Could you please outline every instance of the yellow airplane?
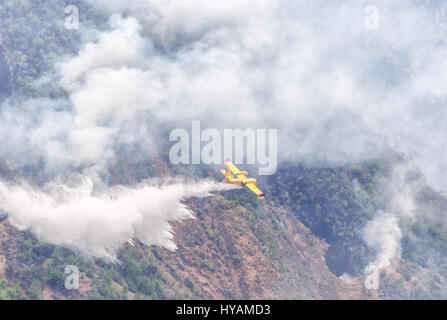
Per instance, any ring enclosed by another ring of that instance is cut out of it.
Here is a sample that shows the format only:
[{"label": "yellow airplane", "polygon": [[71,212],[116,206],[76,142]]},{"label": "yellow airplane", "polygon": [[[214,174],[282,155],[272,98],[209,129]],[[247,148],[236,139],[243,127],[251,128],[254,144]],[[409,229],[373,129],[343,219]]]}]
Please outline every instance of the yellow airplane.
[{"label": "yellow airplane", "polygon": [[[264,199],[265,195],[263,192],[256,187],[257,183],[257,180],[253,178],[247,178],[248,172],[244,171],[240,171],[229,159],[225,160],[225,164],[229,169],[221,169],[220,172],[224,174],[224,178],[223,183],[231,183],[236,184],[240,186],[245,186],[252,191],[258,196],[258,199]],[[236,179],[232,174],[232,173],[236,175]]]}]

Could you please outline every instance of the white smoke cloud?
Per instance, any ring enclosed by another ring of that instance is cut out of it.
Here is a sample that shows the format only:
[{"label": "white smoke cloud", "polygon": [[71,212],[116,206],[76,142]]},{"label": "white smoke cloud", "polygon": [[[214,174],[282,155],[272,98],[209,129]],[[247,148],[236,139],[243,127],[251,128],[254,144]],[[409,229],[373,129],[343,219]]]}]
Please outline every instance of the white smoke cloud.
[{"label": "white smoke cloud", "polygon": [[[156,47],[161,47],[170,52],[169,58],[155,50],[148,65],[164,94],[163,105],[170,107],[155,113],[160,118],[179,122],[183,119],[200,118],[217,127],[242,125],[280,128],[280,159],[288,156],[311,165],[330,166],[378,158],[387,146],[402,154],[425,175],[425,183],[447,196],[445,139],[446,117],[444,105],[447,97],[447,86],[440,80],[447,71],[445,38],[446,32],[445,7],[437,4],[423,6],[416,2],[380,1],[376,3],[380,17],[379,30],[370,31],[364,27],[364,8],[370,4],[357,1],[300,3],[293,1],[242,2],[214,11],[215,6],[206,1],[167,2],[144,1],[95,1],[94,5],[115,12],[130,11],[140,22],[144,33]],[[402,232],[399,226],[400,220],[417,218],[414,196],[419,188],[405,181],[406,169],[396,168],[385,187],[390,196],[387,212],[380,212],[364,229],[365,243],[377,252],[377,258],[367,269],[379,269],[388,266],[392,258],[399,257]],[[256,13],[246,9],[257,6]]]},{"label": "white smoke cloud", "polygon": [[[445,111],[441,106],[447,90],[438,79],[447,65],[444,60],[446,47],[440,42],[445,31],[445,21],[432,18],[437,9],[412,3],[405,6],[396,1],[377,2],[380,16],[379,30],[365,29],[365,4],[355,1],[328,4],[324,1],[301,3],[294,1],[231,1],[220,3],[199,0],[181,1],[92,1],[91,4],[111,13],[125,12],[131,16],[124,19],[119,13],[111,16],[109,30],[100,34],[95,42],[87,43],[77,56],[61,64],[57,71],[60,86],[69,93],[72,121],[67,133],[45,143],[48,162],[55,158],[77,166],[94,166],[98,171],[114,157],[113,146],[121,142],[142,144],[142,149],[150,149],[156,146],[146,122],[137,120],[144,115],[179,126],[197,120],[216,128],[248,127],[257,128],[279,128],[280,159],[291,157],[312,165],[336,165],[362,161],[378,157],[386,144],[412,157],[428,177],[429,184],[443,190],[444,153],[440,151],[445,141],[441,129]],[[416,141],[425,142],[429,136],[431,141],[424,151],[416,147]]]},{"label": "white smoke cloud", "polygon": [[117,252],[122,244],[137,239],[147,245],[157,245],[172,250],[176,249],[171,228],[169,222],[193,218],[193,212],[181,201],[190,197],[204,197],[211,196],[211,191],[228,190],[234,188],[234,186],[207,181],[195,182],[173,181],[168,184],[154,181],[131,187],[114,187],[101,194],[93,194],[93,181],[85,176],[75,176],[69,183],[55,182],[48,183],[42,190],[37,190],[28,185],[11,185],[0,181],[0,208],[8,212],[10,222],[20,230],[29,230],[42,240],[54,244],[68,247],[76,250],[87,256],[99,257],[115,261]]}]

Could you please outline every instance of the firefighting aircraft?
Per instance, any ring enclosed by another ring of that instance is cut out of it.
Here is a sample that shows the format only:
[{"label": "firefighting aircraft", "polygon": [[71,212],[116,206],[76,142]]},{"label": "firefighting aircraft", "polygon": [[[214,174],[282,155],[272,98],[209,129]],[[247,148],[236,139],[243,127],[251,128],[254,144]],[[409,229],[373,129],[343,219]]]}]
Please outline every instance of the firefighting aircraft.
[{"label": "firefighting aircraft", "polygon": [[[229,159],[225,160],[225,164],[229,169],[221,169],[220,172],[224,174],[224,178],[223,183],[231,183],[236,184],[240,186],[245,186],[257,195],[259,199],[264,199],[265,195],[263,192],[256,187],[257,183],[257,180],[253,178],[247,178],[248,172],[244,171],[240,171]],[[236,175],[236,179],[232,174],[232,173]]]}]

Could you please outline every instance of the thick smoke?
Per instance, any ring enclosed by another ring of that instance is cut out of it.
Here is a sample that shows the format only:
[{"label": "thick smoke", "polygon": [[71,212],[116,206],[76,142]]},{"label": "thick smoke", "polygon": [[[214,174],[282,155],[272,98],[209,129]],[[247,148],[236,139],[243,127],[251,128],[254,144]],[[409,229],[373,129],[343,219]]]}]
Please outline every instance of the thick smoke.
[{"label": "thick smoke", "polygon": [[[375,1],[379,19],[377,31],[365,28],[365,9],[369,2],[355,1],[340,1],[332,3],[325,1],[300,2],[294,1],[230,1],[216,6],[207,1],[193,0],[188,1],[94,1],[94,5],[113,13],[128,11],[139,20],[146,40],[155,50],[145,59],[153,77],[151,81],[160,91],[163,109],[156,112],[157,117],[179,123],[184,119],[199,119],[215,127],[274,127],[279,129],[279,159],[291,158],[315,166],[341,165],[380,157],[388,146],[401,154],[424,174],[426,183],[447,197],[445,146],[445,103],[447,87],[441,80],[447,71],[445,38],[447,27],[444,5],[434,2],[428,6],[416,1]],[[404,170],[398,167],[383,187],[389,196],[386,212],[379,211],[374,219],[364,229],[364,241],[377,252],[377,258],[367,269],[379,270],[400,254],[401,229],[399,225],[402,219],[415,218],[414,190],[407,190]]]},{"label": "thick smoke", "polygon": [[[445,24],[441,15],[432,18],[439,9],[415,4],[400,5],[396,0],[377,3],[380,21],[378,31],[365,28],[365,3],[350,1],[328,4],[324,1],[300,3],[293,1],[230,1],[218,4],[207,1],[186,1],[92,1],[92,5],[115,14],[110,18],[110,29],[100,34],[96,41],[86,44],[77,56],[59,65],[56,72],[57,84],[68,92],[70,109],[63,126],[58,126],[64,113],[56,112],[53,117],[46,117],[38,132],[55,132],[46,143],[34,143],[50,161],[100,169],[114,157],[113,146],[117,143],[144,143],[142,149],[149,150],[156,145],[145,120],[154,118],[177,126],[189,126],[192,120],[200,120],[204,126],[221,127],[279,128],[278,142],[281,160],[289,157],[314,165],[330,166],[377,158],[388,145],[414,159],[425,173],[430,185],[443,190],[443,147],[445,139],[442,133],[444,114],[443,101],[447,88],[439,81],[446,67],[443,40]],[[124,18],[118,12],[125,12],[131,16]],[[64,133],[56,132],[57,127],[63,127]]]}]

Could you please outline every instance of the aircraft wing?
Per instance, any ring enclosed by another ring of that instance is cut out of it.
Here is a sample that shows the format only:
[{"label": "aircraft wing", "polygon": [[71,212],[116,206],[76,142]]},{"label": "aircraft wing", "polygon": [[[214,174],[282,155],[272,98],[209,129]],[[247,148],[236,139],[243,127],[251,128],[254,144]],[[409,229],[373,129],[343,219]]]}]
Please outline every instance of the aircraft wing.
[{"label": "aircraft wing", "polygon": [[231,173],[226,171],[226,170],[221,169],[220,172],[224,175],[225,179],[228,179],[229,181],[234,182],[236,180],[237,180]]},{"label": "aircraft wing", "polygon": [[245,183],[245,186],[255,193],[258,197],[258,199],[264,199],[265,195],[262,191],[257,188],[254,184],[247,183],[246,185]]},{"label": "aircraft wing", "polygon": [[249,172],[241,171],[228,159],[226,161],[225,159],[225,164],[236,176],[241,175],[247,175],[248,173]]}]

